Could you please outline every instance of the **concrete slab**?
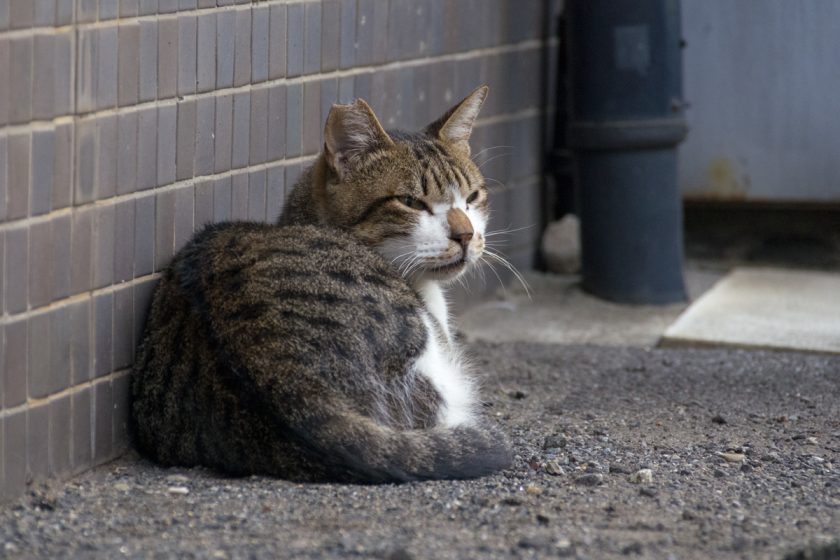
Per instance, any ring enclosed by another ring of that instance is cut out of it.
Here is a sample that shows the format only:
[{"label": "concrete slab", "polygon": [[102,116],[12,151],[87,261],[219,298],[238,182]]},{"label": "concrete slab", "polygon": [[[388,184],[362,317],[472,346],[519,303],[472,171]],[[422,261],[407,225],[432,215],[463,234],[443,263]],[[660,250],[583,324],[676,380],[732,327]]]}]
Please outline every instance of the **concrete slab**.
[{"label": "concrete slab", "polygon": [[719,345],[774,349],[789,349],[835,353],[840,354],[840,273],[813,271],[799,271],[765,268],[737,268],[728,275],[684,312],[673,325],[668,328],[662,341],[663,345]]},{"label": "concrete slab", "polygon": [[[581,290],[579,277],[575,275],[560,275],[529,272],[524,275],[530,289],[530,297],[522,285],[514,284],[498,293],[496,298],[479,304],[466,310],[457,321],[460,330],[468,341],[510,342],[523,341],[551,344],[592,344],[614,346],[650,347],[656,345],[666,329],[685,309],[686,304],[659,306],[622,305],[599,299]],[[695,299],[722,277],[719,271],[688,268],[685,275],[690,296]]]}]

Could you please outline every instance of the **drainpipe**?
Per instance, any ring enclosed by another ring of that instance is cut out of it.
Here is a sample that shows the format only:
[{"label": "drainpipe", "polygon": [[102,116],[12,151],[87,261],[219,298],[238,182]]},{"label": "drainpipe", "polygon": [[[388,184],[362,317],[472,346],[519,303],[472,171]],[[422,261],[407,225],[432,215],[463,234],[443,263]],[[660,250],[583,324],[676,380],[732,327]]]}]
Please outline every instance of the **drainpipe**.
[{"label": "drainpipe", "polygon": [[682,214],[681,198],[676,181],[676,147],[687,133],[681,94],[681,48],[679,0],[567,0],[567,21],[570,115],[567,141],[575,153],[582,252],[582,282],[585,290],[599,297],[621,303],[660,304],[684,301]]}]

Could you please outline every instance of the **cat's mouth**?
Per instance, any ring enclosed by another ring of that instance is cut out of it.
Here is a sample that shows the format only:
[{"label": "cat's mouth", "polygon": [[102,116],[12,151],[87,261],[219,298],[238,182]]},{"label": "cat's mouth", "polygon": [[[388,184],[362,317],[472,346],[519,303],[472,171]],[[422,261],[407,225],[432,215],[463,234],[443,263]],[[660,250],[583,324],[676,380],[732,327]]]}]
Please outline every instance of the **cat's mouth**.
[{"label": "cat's mouth", "polygon": [[427,268],[427,272],[437,275],[446,276],[462,270],[466,267],[467,263],[466,259],[462,257],[454,262],[439,266]]}]

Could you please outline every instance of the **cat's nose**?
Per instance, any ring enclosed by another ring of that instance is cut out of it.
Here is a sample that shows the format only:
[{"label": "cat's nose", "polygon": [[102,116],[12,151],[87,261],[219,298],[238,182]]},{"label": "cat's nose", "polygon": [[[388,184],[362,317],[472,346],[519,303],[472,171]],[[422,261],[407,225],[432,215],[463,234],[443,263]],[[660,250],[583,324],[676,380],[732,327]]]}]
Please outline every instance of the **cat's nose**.
[{"label": "cat's nose", "polygon": [[465,251],[474,234],[473,227],[467,215],[461,209],[453,208],[447,212],[447,220],[450,230],[449,238],[460,243]]}]

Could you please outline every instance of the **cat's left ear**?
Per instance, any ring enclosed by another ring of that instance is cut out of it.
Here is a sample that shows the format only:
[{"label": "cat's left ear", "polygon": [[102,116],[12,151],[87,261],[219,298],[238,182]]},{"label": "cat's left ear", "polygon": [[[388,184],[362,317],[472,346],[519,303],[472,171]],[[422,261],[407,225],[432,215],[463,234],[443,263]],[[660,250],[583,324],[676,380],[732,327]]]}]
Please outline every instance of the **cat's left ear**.
[{"label": "cat's left ear", "polygon": [[426,128],[426,133],[437,138],[469,156],[470,152],[469,141],[473,126],[489,90],[488,86],[484,85],[474,91],[448,111],[439,119]]},{"label": "cat's left ear", "polygon": [[343,180],[359,166],[365,155],[377,149],[393,146],[393,142],[380,123],[370,106],[360,98],[349,104],[333,104],[326,121],[324,135],[325,139],[324,152],[327,163],[337,174]]}]

